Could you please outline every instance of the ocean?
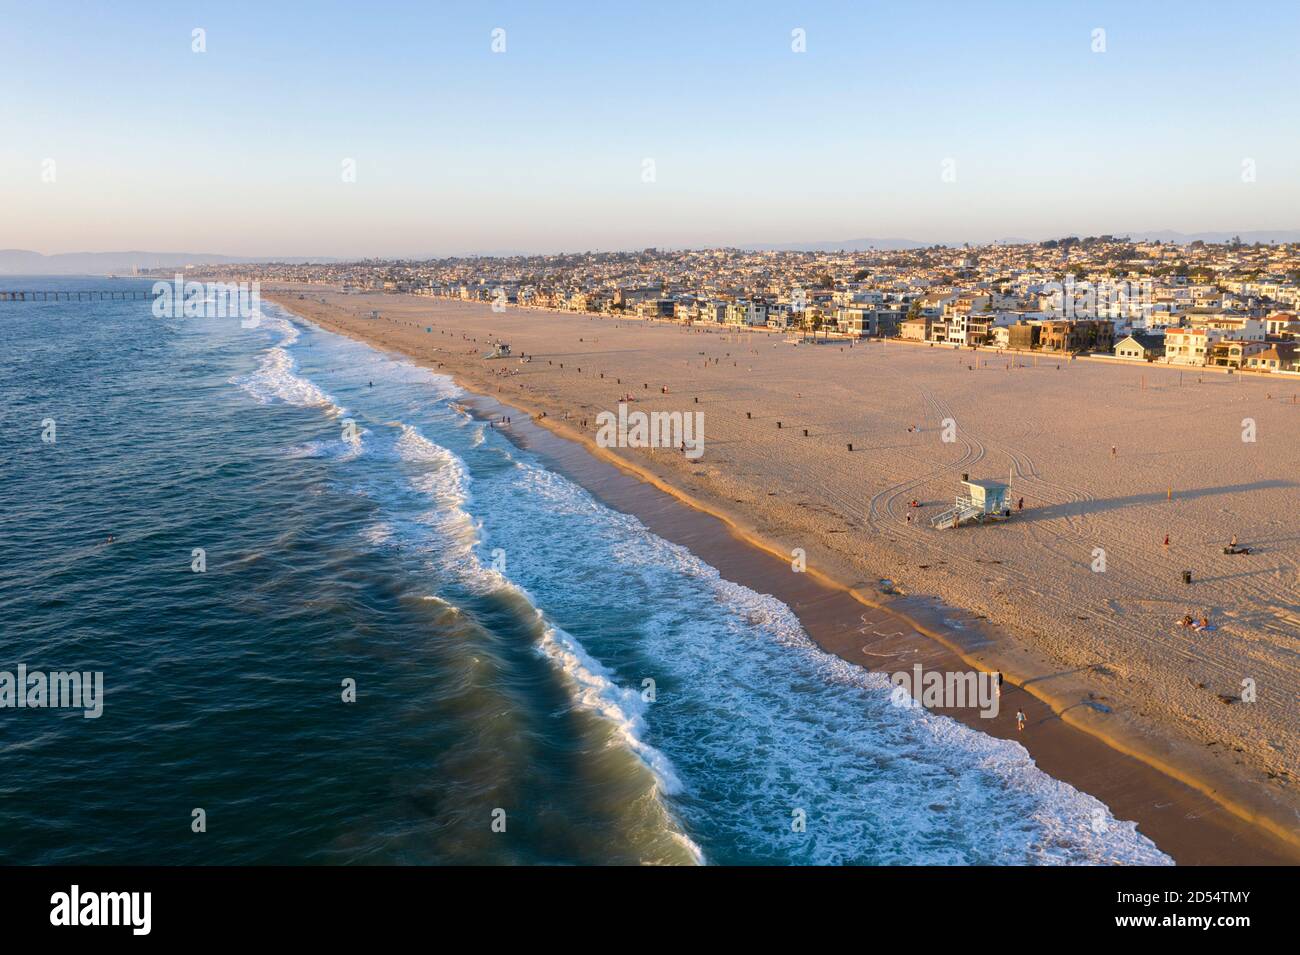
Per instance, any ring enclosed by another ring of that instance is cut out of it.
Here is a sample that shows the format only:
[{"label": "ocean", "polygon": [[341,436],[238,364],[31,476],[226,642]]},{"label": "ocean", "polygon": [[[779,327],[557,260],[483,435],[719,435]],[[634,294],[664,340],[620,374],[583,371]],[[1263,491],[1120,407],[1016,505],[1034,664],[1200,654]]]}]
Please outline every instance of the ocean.
[{"label": "ocean", "polygon": [[[12,864],[1169,864],[1169,857],[1095,799],[1040,772],[1019,743],[992,738],[945,717],[892,705],[886,681],[818,650],[784,603],[723,579],[714,568],[602,502],[461,405],[466,396],[451,379],[305,322],[267,303],[255,328],[235,318],[155,318],[148,301],[0,303],[0,478],[6,519],[0,539],[0,671],[103,671],[103,715],[91,720],[73,709],[0,708],[0,862]],[[7,288],[103,288],[106,279],[7,280]]]}]

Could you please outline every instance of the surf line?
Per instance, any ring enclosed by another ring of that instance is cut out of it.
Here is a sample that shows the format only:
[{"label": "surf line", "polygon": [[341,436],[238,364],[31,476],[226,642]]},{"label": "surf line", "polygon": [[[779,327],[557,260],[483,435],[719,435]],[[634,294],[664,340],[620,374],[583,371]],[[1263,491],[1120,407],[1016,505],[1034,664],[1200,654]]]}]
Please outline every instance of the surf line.
[{"label": "surf line", "polygon": [[[1258,811],[1247,797],[1226,793],[1222,785],[1196,776],[1153,751],[1150,746],[1099,726],[1070,701],[1054,697],[1039,685],[1036,679],[1007,667],[1002,672],[1006,683],[1022,690],[1036,699],[1065,724],[1096,739],[1120,754],[1131,758],[1209,798],[1235,816],[1261,829],[1295,849],[1300,847],[1300,831],[1287,827],[1270,813]],[[672,497],[686,506],[719,520],[737,539],[782,561],[789,561],[785,551],[770,543],[723,511],[715,509],[669,483],[647,468],[595,443],[586,435],[576,432],[549,416],[539,417],[532,408],[511,396],[490,394],[466,386],[467,391],[484,399],[512,406],[557,437],[580,445],[592,455]],[[896,608],[883,605],[857,588],[846,585],[814,567],[807,567],[805,572],[824,586],[846,593],[865,607],[885,611],[899,618],[918,633],[937,642],[974,670],[989,671],[953,640]]]}]

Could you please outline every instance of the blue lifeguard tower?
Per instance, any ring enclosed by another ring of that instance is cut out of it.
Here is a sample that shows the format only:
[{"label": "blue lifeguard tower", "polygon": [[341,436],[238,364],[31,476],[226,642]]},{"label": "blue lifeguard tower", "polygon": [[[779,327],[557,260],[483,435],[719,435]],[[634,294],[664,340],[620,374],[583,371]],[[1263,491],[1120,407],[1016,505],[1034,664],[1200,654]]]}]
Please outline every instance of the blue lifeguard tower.
[{"label": "blue lifeguard tower", "polygon": [[963,473],[962,480],[963,493],[957,496],[953,507],[931,519],[931,526],[936,529],[954,528],[973,521],[979,523],[1007,519],[1011,512],[1009,500],[1010,484],[989,480],[970,480],[969,474]]}]

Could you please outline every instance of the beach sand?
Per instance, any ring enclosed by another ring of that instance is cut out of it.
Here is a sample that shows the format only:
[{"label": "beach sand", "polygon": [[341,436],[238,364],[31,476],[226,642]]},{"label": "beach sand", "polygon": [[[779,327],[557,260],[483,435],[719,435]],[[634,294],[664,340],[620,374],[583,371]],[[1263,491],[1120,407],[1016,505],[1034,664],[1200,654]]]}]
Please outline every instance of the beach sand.
[{"label": "beach sand", "polygon": [[[1300,746],[1300,536],[1292,532],[1300,489],[1300,382],[1108,362],[950,350],[903,343],[788,345],[781,336],[524,310],[397,295],[348,295],[318,287],[288,287],[263,294],[322,326],[398,351],[455,376],[468,389],[546,416],[542,424],[720,520],[718,534],[693,533],[682,518],[665,521],[671,533],[729,576],[745,571],[739,550],[708,554],[708,541],[728,536],[768,562],[748,584],[787,600],[821,646],[865,666],[893,673],[899,653],[933,667],[1001,669],[1013,686],[998,720],[952,712],[980,729],[1021,739],[1045,771],[1099,797],[1182,862],[1300,862],[1300,799],[1295,786]],[[595,448],[596,416],[631,391],[634,410],[704,412],[706,450],[697,461],[670,450]],[[927,519],[951,504],[961,474],[1010,482],[1026,507],[1004,523],[936,532]],[[1216,630],[1198,633],[1175,625],[1185,613],[1209,617]],[[494,337],[511,343],[514,359],[483,360]],[[794,548],[806,551],[808,575],[787,573]],[[1234,533],[1254,554],[1228,557],[1221,550]],[[1021,704],[1031,719],[1023,734],[1004,721]],[[649,499],[627,508],[655,528]],[[1257,702],[1240,702],[1244,679],[1254,681]],[[824,589],[817,599],[785,589],[813,585]],[[1255,441],[1242,441],[1245,418],[1254,420]],[[819,604],[838,608],[819,621]]]}]

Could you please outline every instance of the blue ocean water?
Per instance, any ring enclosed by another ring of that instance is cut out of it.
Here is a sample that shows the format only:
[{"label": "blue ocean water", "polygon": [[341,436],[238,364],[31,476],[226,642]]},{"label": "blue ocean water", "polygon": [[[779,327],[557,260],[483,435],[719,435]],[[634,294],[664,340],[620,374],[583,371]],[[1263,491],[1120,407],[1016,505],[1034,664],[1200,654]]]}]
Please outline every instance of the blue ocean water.
[{"label": "blue ocean water", "polygon": [[[722,579],[713,568],[605,505],[462,408],[452,380],[316,327],[266,303],[256,328],[231,319],[158,319],[140,302],[0,303],[0,480],[7,519],[0,540],[0,668],[103,670],[107,697],[99,720],[60,710],[0,710],[0,861],[12,863],[1165,863],[1169,858],[1094,799],[1039,772],[1023,748],[937,716],[891,706],[885,681],[817,650],[781,602]],[[57,422],[57,442],[40,440],[45,420]],[[207,571],[192,571],[193,549],[206,551]],[[196,808],[206,812],[206,832],[190,829]],[[356,702],[341,699],[346,680],[356,681]]]}]

